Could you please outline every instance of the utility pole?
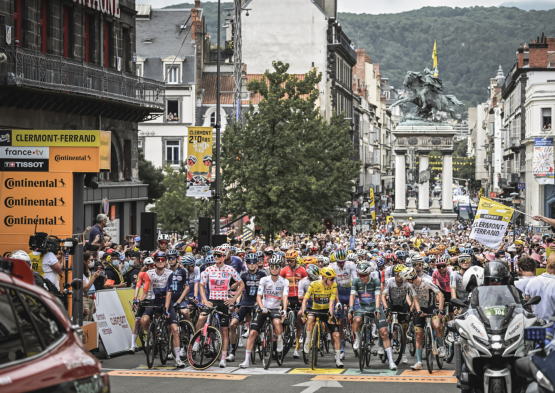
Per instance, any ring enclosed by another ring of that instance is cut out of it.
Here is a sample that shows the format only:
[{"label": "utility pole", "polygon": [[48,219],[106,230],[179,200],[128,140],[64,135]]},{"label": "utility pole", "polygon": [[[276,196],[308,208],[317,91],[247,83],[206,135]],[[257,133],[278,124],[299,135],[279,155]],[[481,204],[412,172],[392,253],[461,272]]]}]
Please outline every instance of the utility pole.
[{"label": "utility pole", "polygon": [[220,41],[221,17],[220,12],[221,4],[221,0],[218,0],[217,15],[217,88],[216,118],[216,171],[215,180],[216,184],[215,205],[215,235],[220,235],[220,128],[221,130],[220,99],[221,83],[220,76]]}]

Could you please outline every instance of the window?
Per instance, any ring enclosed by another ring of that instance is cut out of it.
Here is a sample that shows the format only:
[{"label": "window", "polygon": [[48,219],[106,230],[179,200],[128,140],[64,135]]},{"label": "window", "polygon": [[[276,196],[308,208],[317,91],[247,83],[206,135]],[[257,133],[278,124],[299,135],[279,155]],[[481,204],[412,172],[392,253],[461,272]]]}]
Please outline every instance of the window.
[{"label": "window", "polygon": [[110,63],[109,62],[110,53],[109,49],[110,35],[110,28],[109,23],[105,22],[104,23],[104,37],[103,44],[104,64],[104,68],[108,68]]},{"label": "window", "polygon": [[40,41],[41,39],[40,46],[41,50],[43,53],[47,53],[47,9],[46,0],[41,0],[40,5],[40,23],[39,21],[40,27]]},{"label": "window", "polygon": [[179,66],[177,65],[170,66],[172,65],[166,67],[167,81],[167,83],[174,84],[180,83],[179,82]]},{"label": "window", "polygon": [[180,163],[180,141],[166,141],[166,164],[177,165],[181,164]]},{"label": "window", "polygon": [[179,101],[175,100],[169,100],[168,99],[166,107],[167,105],[166,121],[171,122],[176,122],[180,121],[179,105]]},{"label": "window", "polygon": [[60,327],[59,322],[50,309],[45,306],[42,301],[33,295],[23,292],[19,292],[28,311],[29,311],[29,315],[39,335],[44,349],[51,345],[63,336],[63,331]]},{"label": "window", "polygon": [[12,39],[17,40],[18,40],[18,46],[22,47],[21,38],[21,31],[22,17],[21,19],[22,5],[21,7],[22,0],[14,0],[14,31],[14,35]]},{"label": "window", "polygon": [[132,71],[129,66],[130,61],[132,60],[131,49],[130,38],[129,33],[129,29],[123,28],[122,29],[122,56],[123,68],[122,66],[123,71],[128,72]]},{"label": "window", "polygon": [[210,126],[215,127],[216,125],[217,118],[216,117],[216,113],[215,111],[211,113],[210,118]]},{"label": "window", "polygon": [[143,143],[142,139],[139,139],[138,142],[138,148],[141,149],[143,147]]},{"label": "window", "polygon": [[90,41],[89,39],[90,35],[91,21],[91,17],[89,14],[85,14],[84,19],[85,17],[85,32],[84,36],[85,46],[85,60],[86,62],[90,62],[91,57],[90,56]]},{"label": "window", "polygon": [[0,318],[0,366],[9,363],[26,358],[27,357],[25,347],[23,344],[22,338],[18,328],[18,322],[12,308],[8,293],[5,287],[0,287],[0,307],[2,318]]},{"label": "window", "polygon": [[551,130],[552,121],[551,118],[551,108],[542,108],[542,130]]},{"label": "window", "polygon": [[69,50],[70,46],[69,44],[70,34],[69,30],[70,24],[70,18],[69,11],[68,7],[63,6],[63,27],[62,31],[63,39],[63,56],[67,58],[69,57]]},{"label": "window", "polygon": [[141,77],[143,77],[143,64],[136,63],[136,76]]}]

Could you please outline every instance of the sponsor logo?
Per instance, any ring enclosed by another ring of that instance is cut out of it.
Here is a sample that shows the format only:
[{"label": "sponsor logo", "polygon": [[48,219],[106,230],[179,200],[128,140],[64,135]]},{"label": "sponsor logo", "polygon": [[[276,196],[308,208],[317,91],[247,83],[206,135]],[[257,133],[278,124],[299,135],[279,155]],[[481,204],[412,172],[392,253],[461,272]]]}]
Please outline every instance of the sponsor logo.
[{"label": "sponsor logo", "polygon": [[0,158],[10,158],[14,159],[21,158],[37,158],[44,159],[49,158],[49,147],[13,147],[9,146],[11,147],[0,148]]},{"label": "sponsor logo", "polygon": [[48,160],[4,160],[3,169],[5,171],[48,171],[49,167]]},{"label": "sponsor logo", "polygon": [[65,188],[66,184],[63,178],[50,180],[28,180],[27,178],[20,180],[16,180],[12,178],[7,178],[4,184],[7,189],[24,188]]},{"label": "sponsor logo", "polygon": [[221,277],[224,278],[228,278],[230,277],[230,273],[226,272],[222,272]]},{"label": "sponsor logo", "polygon": [[4,131],[0,131],[0,146],[11,146],[11,142],[12,138],[11,130],[2,130]]},{"label": "sponsor logo", "polygon": [[67,155],[56,155],[54,158],[56,162],[67,161],[91,161],[91,156],[89,155],[71,155],[65,154]]},{"label": "sponsor logo", "polygon": [[45,217],[40,218],[23,216],[19,217],[15,217],[10,215],[4,217],[4,222],[5,226],[10,227],[18,225],[36,225],[34,224],[43,225],[65,225],[67,220],[64,220],[63,216]]},{"label": "sponsor logo", "polygon": [[482,336],[483,336],[483,332],[481,332],[481,330],[472,323],[470,325],[476,332]]},{"label": "sponsor logo", "polygon": [[4,204],[7,208],[11,208],[19,206],[37,206],[52,207],[65,206],[65,200],[62,198],[49,198],[33,199],[25,197],[21,198],[8,197],[4,200]]},{"label": "sponsor logo", "polygon": [[513,334],[519,329],[522,324],[520,321],[515,327],[513,330],[509,331],[509,335],[512,335]]}]

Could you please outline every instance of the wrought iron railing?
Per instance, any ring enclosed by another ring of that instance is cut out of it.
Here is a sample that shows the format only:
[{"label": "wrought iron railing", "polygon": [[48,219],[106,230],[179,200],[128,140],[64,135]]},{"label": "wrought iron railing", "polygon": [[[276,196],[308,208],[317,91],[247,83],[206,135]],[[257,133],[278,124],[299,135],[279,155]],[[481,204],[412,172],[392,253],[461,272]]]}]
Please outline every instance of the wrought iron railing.
[{"label": "wrought iron railing", "polygon": [[27,86],[67,93],[81,94],[102,99],[107,99],[163,110],[165,106],[165,86],[163,82],[148,79],[135,76],[130,76],[120,72],[88,63],[18,47],[0,47],[0,53],[6,53],[7,61],[0,69],[0,84]]}]

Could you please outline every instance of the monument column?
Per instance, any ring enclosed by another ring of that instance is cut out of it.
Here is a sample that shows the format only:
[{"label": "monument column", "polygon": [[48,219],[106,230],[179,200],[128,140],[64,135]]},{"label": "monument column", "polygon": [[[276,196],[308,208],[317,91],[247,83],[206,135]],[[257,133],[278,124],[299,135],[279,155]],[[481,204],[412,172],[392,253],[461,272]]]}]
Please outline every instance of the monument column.
[{"label": "monument column", "polygon": [[[418,188],[419,188],[418,211],[420,213],[430,213],[429,194],[430,196],[429,187],[429,180],[423,183],[421,183],[419,178],[419,183]],[[419,173],[428,170],[429,162],[429,151],[418,151],[419,157]]]},{"label": "monument column", "polygon": [[406,212],[406,159],[405,155],[407,150],[395,150],[395,208],[394,212],[398,213],[402,213]]},{"label": "monument column", "polygon": [[448,151],[442,151],[443,157],[442,186],[442,211],[445,213],[453,213],[453,194],[452,190],[453,180],[453,173],[452,158],[453,150]]}]

